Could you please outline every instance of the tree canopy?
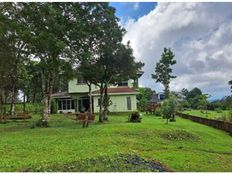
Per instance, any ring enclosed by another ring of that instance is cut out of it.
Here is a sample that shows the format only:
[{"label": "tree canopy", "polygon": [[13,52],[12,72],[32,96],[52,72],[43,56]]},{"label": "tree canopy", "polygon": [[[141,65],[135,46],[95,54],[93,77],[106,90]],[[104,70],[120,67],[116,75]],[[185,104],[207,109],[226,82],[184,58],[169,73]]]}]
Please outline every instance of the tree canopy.
[{"label": "tree canopy", "polygon": [[165,48],[164,47],[164,52],[162,53],[160,61],[156,64],[155,70],[155,74],[152,74],[152,78],[156,80],[156,82],[158,82],[162,83],[165,89],[164,90],[166,100],[169,96],[169,92],[170,94],[169,88],[170,80],[174,78],[176,78],[176,76],[172,75],[172,70],[171,66],[175,64],[176,64],[176,60],[174,60],[175,55],[173,53],[169,47],[169,49]]}]

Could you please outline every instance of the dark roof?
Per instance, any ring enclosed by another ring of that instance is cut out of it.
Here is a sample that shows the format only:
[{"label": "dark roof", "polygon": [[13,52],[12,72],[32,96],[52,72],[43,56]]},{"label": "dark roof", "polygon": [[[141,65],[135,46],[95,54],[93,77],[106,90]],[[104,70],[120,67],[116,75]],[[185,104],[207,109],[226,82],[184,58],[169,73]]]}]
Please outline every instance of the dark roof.
[{"label": "dark roof", "polygon": [[53,93],[51,96],[54,98],[71,98],[71,97],[68,92],[59,92],[57,93]]},{"label": "dark roof", "polygon": [[[109,94],[124,93],[137,93],[137,92],[134,88],[124,87],[118,87],[116,88],[108,88],[108,92]],[[95,90],[97,91],[93,91],[92,94],[100,94],[100,90]]]}]

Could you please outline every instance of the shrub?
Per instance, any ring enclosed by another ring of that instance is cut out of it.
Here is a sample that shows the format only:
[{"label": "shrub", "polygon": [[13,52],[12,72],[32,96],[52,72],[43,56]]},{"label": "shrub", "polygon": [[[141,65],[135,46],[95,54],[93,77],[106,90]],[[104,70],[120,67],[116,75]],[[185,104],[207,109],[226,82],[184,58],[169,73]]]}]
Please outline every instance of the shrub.
[{"label": "shrub", "polygon": [[228,117],[228,121],[231,122],[232,122],[232,108],[230,111],[229,109]]},{"label": "shrub", "polygon": [[142,120],[140,113],[139,112],[135,112],[133,113],[129,116],[129,120],[127,121],[132,122],[141,122],[141,118]]},{"label": "shrub", "polygon": [[51,106],[50,110],[51,108],[51,113],[53,114],[57,113],[57,107],[55,99],[52,99],[51,102]]},{"label": "shrub", "polygon": [[159,108],[156,108],[155,113],[156,116],[162,116],[162,111],[161,107],[157,107]]},{"label": "shrub", "polygon": [[222,113],[222,109],[221,108],[217,108],[214,110],[218,113]]},{"label": "shrub", "polygon": [[32,125],[31,128],[42,127],[49,127],[49,123],[48,122],[43,120],[44,119],[40,119]]}]

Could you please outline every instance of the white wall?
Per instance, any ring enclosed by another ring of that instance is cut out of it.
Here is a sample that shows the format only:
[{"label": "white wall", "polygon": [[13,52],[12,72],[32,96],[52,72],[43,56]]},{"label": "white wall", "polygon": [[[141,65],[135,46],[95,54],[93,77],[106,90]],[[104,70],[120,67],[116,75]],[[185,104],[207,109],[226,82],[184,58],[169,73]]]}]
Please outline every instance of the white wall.
[{"label": "white wall", "polygon": [[[109,110],[111,112],[126,112],[135,111],[137,110],[136,95],[134,94],[130,94],[132,95],[111,95],[110,98],[111,102],[112,100],[112,105],[110,105]],[[94,96],[94,112],[97,113],[99,112],[99,108],[98,103],[99,96]],[[131,110],[128,110],[127,107],[127,97],[131,97]]]}]

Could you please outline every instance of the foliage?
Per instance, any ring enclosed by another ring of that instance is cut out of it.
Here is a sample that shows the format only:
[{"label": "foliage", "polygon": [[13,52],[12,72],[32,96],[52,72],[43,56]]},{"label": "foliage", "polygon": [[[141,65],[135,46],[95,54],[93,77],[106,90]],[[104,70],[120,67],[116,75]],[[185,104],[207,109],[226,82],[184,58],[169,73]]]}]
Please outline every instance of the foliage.
[{"label": "foliage", "polygon": [[139,112],[136,112],[132,113],[129,117],[129,122],[141,122],[142,119],[140,113]]},{"label": "foliage", "polygon": [[137,97],[138,101],[139,101],[138,104],[138,109],[143,112],[146,111],[147,111],[147,107],[150,101],[151,100],[154,93],[151,88],[139,88],[139,93]]},{"label": "foliage", "polygon": [[52,99],[51,104],[51,113],[53,114],[57,113],[57,104],[55,100],[56,99]]},{"label": "foliage", "polygon": [[165,99],[161,106],[162,113],[163,119],[164,117],[167,121],[165,122],[168,123],[168,120],[173,121],[175,121],[175,112],[177,112],[179,107],[178,104],[177,98],[174,96],[170,96],[170,98],[169,99]]},{"label": "foliage", "polygon": [[221,108],[217,108],[214,110],[218,113],[222,113],[222,109]]},{"label": "foliage", "polygon": [[170,48],[169,49],[165,48],[164,47],[164,52],[162,53],[160,61],[156,64],[155,73],[156,74],[152,74],[152,78],[156,80],[156,82],[158,82],[162,83],[165,89],[164,90],[165,94],[165,98],[168,99],[169,95],[169,85],[170,81],[172,78],[176,78],[176,76],[174,76],[170,73],[172,73],[172,69],[171,66],[175,64],[176,64],[176,60],[174,60],[174,55]]},{"label": "foliage", "polygon": [[215,110],[215,111],[210,110],[208,111],[206,112],[208,113],[202,112],[199,110],[191,110],[183,111],[183,113],[189,114],[195,116],[211,119],[219,120],[223,121],[227,121],[231,122],[231,111],[229,110],[223,110],[219,109],[219,112]]},{"label": "foliage", "polygon": [[155,115],[158,116],[162,116],[162,108],[161,107],[157,107],[155,111]]},{"label": "foliage", "polygon": [[205,110],[207,110],[207,105],[208,101],[207,100],[208,96],[205,94],[201,94],[203,95],[199,95],[195,98],[197,99],[197,103],[198,109]]},{"label": "foliage", "polygon": [[[173,124],[162,125],[160,119],[151,115],[144,115],[142,124],[136,124],[126,123],[129,114],[112,115],[110,121],[105,124],[100,125],[96,122],[92,124],[89,128],[84,130],[81,124],[74,124],[74,121],[62,115],[63,114],[50,115],[50,127],[45,129],[30,129],[31,124],[39,119],[40,115],[33,115],[32,119],[25,122],[11,122],[4,125],[0,124],[1,139],[0,153],[1,151],[0,162],[0,171],[24,171],[27,169],[48,169],[52,166],[58,166],[52,170],[55,171],[62,170],[62,166],[74,166],[69,164],[73,164],[78,161],[83,161],[81,166],[85,167],[86,171],[105,171],[110,164],[109,159],[115,162],[114,157],[117,153],[122,154],[130,154],[137,155],[146,160],[147,159],[157,161],[174,171],[185,172],[213,172],[217,171],[226,172],[230,172],[232,167],[231,161],[232,143],[231,136],[222,131],[184,119],[177,117],[177,122]],[[201,141],[191,141],[184,139],[180,141],[160,137],[161,134],[168,132],[174,132],[177,130],[184,130],[187,132],[198,136]],[[101,157],[106,158],[106,162],[101,161],[101,165],[90,165],[87,163],[91,159],[102,159]],[[123,171],[127,171],[123,165],[119,165],[118,168],[122,168]]]},{"label": "foliage", "polygon": [[231,90],[231,94],[232,92],[232,81],[231,79],[228,83],[229,86],[230,84]]},{"label": "foliage", "polygon": [[170,140],[182,141],[185,140],[191,141],[195,141],[199,140],[199,137],[196,135],[189,132],[185,130],[173,130],[175,131],[170,131],[162,133],[161,134],[160,136],[163,138]]}]

